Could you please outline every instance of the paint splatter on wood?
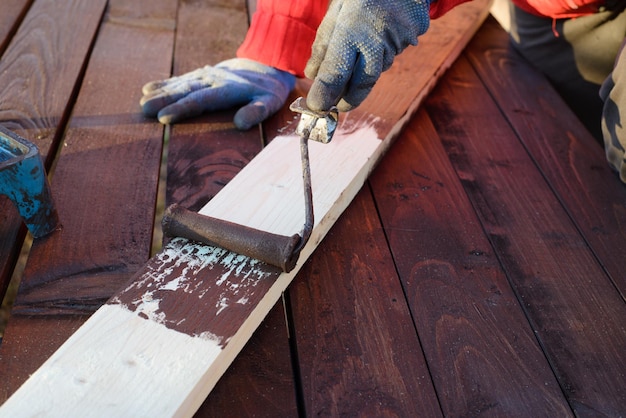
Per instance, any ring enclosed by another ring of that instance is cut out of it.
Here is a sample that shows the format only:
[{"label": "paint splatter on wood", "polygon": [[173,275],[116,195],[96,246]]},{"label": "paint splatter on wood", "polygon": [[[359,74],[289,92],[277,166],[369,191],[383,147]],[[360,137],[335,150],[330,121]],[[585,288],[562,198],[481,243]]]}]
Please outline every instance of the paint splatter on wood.
[{"label": "paint splatter on wood", "polygon": [[[139,316],[192,336],[211,335],[218,339],[220,344],[225,344],[237,329],[218,317],[226,308],[248,314],[254,306],[250,302],[257,295],[264,295],[280,274],[280,270],[253,259],[218,248],[199,244],[180,238],[175,238],[136,277],[127,287],[108,303],[121,305]],[[205,314],[201,320],[190,314],[189,309],[196,311],[200,308]]]}]

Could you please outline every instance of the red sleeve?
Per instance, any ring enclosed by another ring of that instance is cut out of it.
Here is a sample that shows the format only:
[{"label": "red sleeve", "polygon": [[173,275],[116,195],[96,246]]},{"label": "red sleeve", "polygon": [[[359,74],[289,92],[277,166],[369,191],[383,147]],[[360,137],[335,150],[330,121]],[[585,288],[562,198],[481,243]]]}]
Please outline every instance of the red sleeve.
[{"label": "red sleeve", "polygon": [[573,18],[596,13],[608,2],[605,0],[513,0],[513,3],[521,9],[529,13],[536,15],[555,19],[562,18]]},{"label": "red sleeve", "polygon": [[431,19],[435,19],[442,16],[449,11],[460,4],[464,3],[471,0],[433,0],[430,6],[430,15]]},{"label": "red sleeve", "polygon": [[[327,11],[329,0],[258,0],[257,10],[253,16],[250,28],[244,41],[236,53],[238,57],[252,59],[273,67],[292,73],[299,77],[303,77],[304,68],[310,55],[317,28]],[[597,10],[598,4],[602,4],[606,0],[512,0],[522,9],[535,14],[552,17],[568,17],[584,15]],[[470,0],[434,0],[430,7],[430,18],[435,19],[442,16],[455,7]]]},{"label": "red sleeve", "polygon": [[327,10],[329,0],[260,0],[245,39],[237,52],[238,57],[251,59],[294,74],[299,77],[303,77],[304,68],[311,54],[311,47],[315,38],[316,31]]},{"label": "red sleeve", "polygon": [[[606,5],[606,0],[513,0],[513,3],[521,9],[529,13],[544,17],[557,18],[574,18],[598,12],[602,6]],[[431,3],[430,16],[433,19],[440,17],[458,5],[470,0],[435,0]]]}]

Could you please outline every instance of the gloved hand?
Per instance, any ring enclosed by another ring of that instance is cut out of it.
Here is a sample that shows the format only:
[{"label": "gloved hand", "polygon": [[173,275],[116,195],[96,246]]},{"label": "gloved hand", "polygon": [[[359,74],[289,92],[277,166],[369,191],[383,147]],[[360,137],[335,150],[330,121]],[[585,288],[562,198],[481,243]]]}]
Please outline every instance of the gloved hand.
[{"label": "gloved hand", "polygon": [[150,82],[143,87],[143,96],[140,102],[143,112],[146,116],[155,117],[163,124],[169,124],[207,112],[242,106],[234,115],[234,123],[238,129],[245,130],[263,121],[282,107],[295,84],[295,76],[291,74],[249,59],[235,58],[220,63],[214,66],[207,66],[177,77],[173,77],[165,80]]},{"label": "gloved hand", "polygon": [[312,55],[305,69],[306,76],[314,81],[307,98],[307,106],[313,110],[324,111],[336,104],[339,110],[346,111],[358,106],[367,96],[382,73],[390,67],[396,55],[403,51],[407,46],[417,44],[417,38],[427,30],[430,22],[429,13],[430,0],[333,0],[326,15],[319,27],[312,50]]}]

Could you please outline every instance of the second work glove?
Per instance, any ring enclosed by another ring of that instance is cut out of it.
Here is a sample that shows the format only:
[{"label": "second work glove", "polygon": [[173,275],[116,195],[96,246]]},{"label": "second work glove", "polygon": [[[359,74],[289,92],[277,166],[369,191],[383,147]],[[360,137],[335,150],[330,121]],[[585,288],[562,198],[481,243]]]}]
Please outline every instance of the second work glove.
[{"label": "second work glove", "polygon": [[341,111],[347,111],[359,105],[367,96],[382,73],[390,67],[396,55],[403,51],[407,46],[417,44],[417,38],[428,29],[430,20],[429,13],[430,0],[333,0],[326,15],[318,29],[317,34],[312,50],[312,55],[305,69],[306,76],[315,80],[308,95],[307,104],[312,110],[324,111],[336,104]]},{"label": "second work glove", "polygon": [[234,116],[234,123],[238,129],[246,130],[268,118],[282,107],[295,84],[295,76],[291,74],[249,59],[235,58],[220,63],[214,66],[207,66],[183,75],[149,83],[142,88],[143,96],[140,102],[144,115],[158,118],[162,124],[171,124],[203,113],[241,106]]}]

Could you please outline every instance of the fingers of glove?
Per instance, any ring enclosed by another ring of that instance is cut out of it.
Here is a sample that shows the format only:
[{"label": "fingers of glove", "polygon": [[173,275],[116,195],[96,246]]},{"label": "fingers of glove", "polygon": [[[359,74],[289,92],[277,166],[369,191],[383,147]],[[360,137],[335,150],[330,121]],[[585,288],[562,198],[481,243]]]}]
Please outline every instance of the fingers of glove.
[{"label": "fingers of glove", "polygon": [[196,92],[203,92],[215,87],[212,86],[224,83],[224,77],[219,77],[216,75],[204,74],[202,77],[194,76],[179,77],[166,80],[162,82],[153,82],[149,88],[150,90],[141,98],[140,103],[143,113],[147,116],[154,117],[162,108],[178,101],[187,96]]},{"label": "fingers of glove", "polygon": [[202,89],[191,93],[164,107],[158,113],[158,118],[161,123],[166,124],[175,123],[188,118],[199,115],[205,112],[227,109],[248,102],[250,95],[246,89],[234,89],[233,86],[227,85],[219,87]]},{"label": "fingers of glove", "polygon": [[311,109],[317,111],[326,111],[336,104],[348,88],[350,80],[353,75],[357,59],[357,51],[355,47],[348,43],[330,45],[325,56],[324,60],[321,64],[307,97],[307,106]]},{"label": "fingers of glove", "polygon": [[156,115],[159,122],[165,125],[172,124],[179,122],[185,119],[200,115],[203,112],[201,107],[196,105],[192,106],[188,104],[182,104],[177,102],[164,107]]},{"label": "fingers of glove", "polygon": [[161,89],[167,82],[167,80],[159,80],[157,81],[152,81],[145,84],[142,88],[142,94],[144,95],[148,95],[157,90]]},{"label": "fingers of glove", "polygon": [[380,77],[383,70],[384,66],[379,54],[368,56],[360,54],[355,64],[351,79],[337,106],[340,111],[348,111],[360,105],[369,94]]},{"label": "fingers of glove", "polygon": [[[147,116],[155,117],[161,109],[178,101],[188,96],[199,89],[202,86],[180,83],[175,84],[177,85],[168,84],[167,88],[156,90],[149,94],[142,97],[140,103],[143,113]],[[204,87],[203,90],[207,90],[211,87]]]},{"label": "fingers of glove", "polygon": [[306,99],[307,107],[314,111],[326,111],[336,104],[340,97],[341,91],[343,91],[343,84],[339,85],[327,82],[319,78],[316,78],[309,91]]},{"label": "fingers of glove", "polygon": [[155,117],[161,109],[175,102],[184,97],[183,93],[175,95],[163,93],[152,93],[154,94],[145,95],[141,98],[140,103],[143,112],[145,116],[151,117]]},{"label": "fingers of glove", "polygon": [[343,0],[333,0],[329,6],[329,9],[319,26],[317,30],[315,39],[312,48],[311,55],[305,67],[304,74],[310,79],[314,79],[317,75],[319,68],[325,57],[337,24],[337,18],[341,9],[343,4]]},{"label": "fingers of glove", "polygon": [[254,100],[239,109],[234,116],[234,122],[237,128],[241,130],[246,130],[259,123],[260,123],[278,111],[284,104],[285,100],[278,97],[272,94],[267,94],[255,98]]},{"label": "fingers of glove", "polygon": [[148,82],[142,88],[142,95],[149,95],[154,94],[158,91],[165,91],[176,88],[182,84],[193,81],[206,80],[211,77],[211,73],[215,72],[214,67],[209,66],[205,66],[179,76],[172,77],[167,79]]}]

